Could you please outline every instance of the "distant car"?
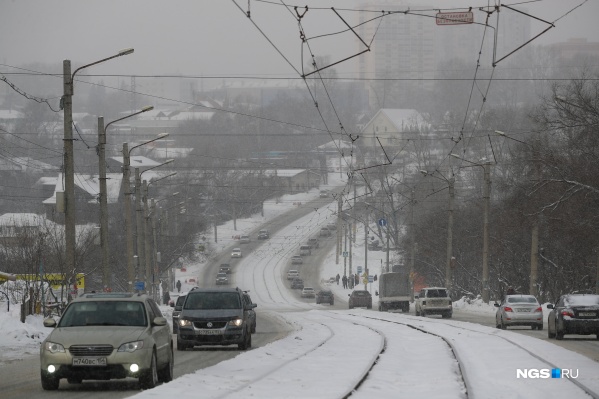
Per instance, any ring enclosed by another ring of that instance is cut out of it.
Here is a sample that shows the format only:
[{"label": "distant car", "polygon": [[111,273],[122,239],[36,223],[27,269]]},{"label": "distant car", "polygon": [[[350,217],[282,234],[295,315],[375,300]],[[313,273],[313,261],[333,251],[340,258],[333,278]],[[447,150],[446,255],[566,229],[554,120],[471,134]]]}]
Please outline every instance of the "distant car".
[{"label": "distant car", "polygon": [[320,231],[319,235],[322,237],[330,237],[332,235],[331,231],[327,228],[322,228]]},{"label": "distant car", "polygon": [[416,316],[424,316],[432,314],[440,314],[444,318],[451,318],[453,308],[452,301],[446,288],[442,287],[425,287],[420,292],[414,303]]},{"label": "distant car", "polygon": [[244,291],[243,298],[244,306],[245,306],[251,310],[248,310],[248,320],[250,324],[250,329],[251,333],[255,333],[256,331],[256,314],[254,310],[254,309],[257,305],[254,304],[251,299],[249,293],[249,291]]},{"label": "distant car", "polygon": [[368,309],[372,309],[372,297],[369,291],[363,290],[355,290],[350,294],[348,294],[349,298],[349,309],[352,309],[356,307],[365,307]]},{"label": "distant car", "polygon": [[240,239],[240,243],[247,243],[251,242],[250,236],[248,235],[241,235]]},{"label": "distant car", "polygon": [[293,264],[303,264],[303,260],[301,256],[299,255],[294,255],[293,257],[292,255],[291,262]]},{"label": "distant car", "polygon": [[304,287],[304,283],[302,279],[298,277],[294,278],[293,278],[291,282],[291,288],[294,289],[303,289]]},{"label": "distant car", "polygon": [[308,245],[310,245],[312,249],[316,248],[319,248],[319,242],[318,238],[311,238],[309,239],[308,240]]},{"label": "distant car", "polygon": [[172,314],[172,324],[173,334],[177,334],[178,332],[178,322],[179,316],[181,312],[184,301],[185,301],[186,296],[187,295],[182,293],[177,299],[171,306],[174,307]]},{"label": "distant car", "polygon": [[228,277],[226,273],[218,273],[216,279],[216,285],[224,285],[229,284],[229,282]]},{"label": "distant car", "polygon": [[112,293],[86,293],[74,299],[69,304],[58,321],[53,318],[44,319],[43,326],[52,329],[40,346],[40,367],[41,385],[44,390],[58,390],[61,379],[66,379],[69,384],[81,384],[82,380],[106,380],[130,377],[138,379],[140,389],[152,389],[160,382],[167,383],[173,379],[174,364],[173,339],[169,325],[157,305],[152,298],[144,294],[111,292]]},{"label": "distant car", "polygon": [[229,274],[231,273],[231,269],[230,264],[220,264],[219,269],[219,273],[224,273]]},{"label": "distant car", "polygon": [[505,329],[510,326],[529,326],[533,329],[543,330],[543,320],[542,307],[534,296],[530,295],[506,295],[504,299],[499,303],[493,305],[497,308],[495,319],[497,328]]},{"label": "distant car", "polygon": [[307,245],[301,245],[299,251],[300,256],[308,256],[312,254],[311,246]]},{"label": "distant car", "polygon": [[241,248],[235,248],[232,250],[231,257],[232,258],[241,258],[242,256]]},{"label": "distant car", "polygon": [[328,223],[326,227],[332,232],[337,230],[337,224],[335,223]]},{"label": "distant car", "polygon": [[591,294],[568,294],[561,296],[555,304],[548,304],[547,308],[552,310],[549,314],[547,323],[548,337],[562,340],[565,334],[575,334],[582,335],[597,334],[596,338],[599,340],[599,295]]},{"label": "distant car", "polygon": [[319,194],[319,197],[322,198],[327,198],[329,196],[327,192],[323,190],[321,190]]},{"label": "distant car", "polygon": [[287,272],[287,278],[288,280],[292,280],[294,278],[299,277],[299,271],[295,270],[292,269]]},{"label": "distant car", "polygon": [[334,296],[331,290],[321,290],[316,293],[316,303],[318,304],[325,303],[329,303],[330,305],[334,305]]},{"label": "distant car", "polygon": [[305,287],[302,289],[301,296],[303,298],[314,298],[315,296],[315,290],[311,287]]},{"label": "distant car", "polygon": [[264,240],[269,239],[270,235],[269,236],[269,231],[265,229],[259,231],[258,236],[257,238],[260,240]]}]

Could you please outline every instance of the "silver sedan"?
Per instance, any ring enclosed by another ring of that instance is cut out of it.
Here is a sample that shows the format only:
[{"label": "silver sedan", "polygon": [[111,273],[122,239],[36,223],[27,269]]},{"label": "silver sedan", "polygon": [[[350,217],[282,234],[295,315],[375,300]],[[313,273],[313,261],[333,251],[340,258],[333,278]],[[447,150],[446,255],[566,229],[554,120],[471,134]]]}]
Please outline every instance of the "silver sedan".
[{"label": "silver sedan", "polygon": [[515,295],[506,295],[504,299],[499,304],[495,302],[494,306],[498,308],[496,312],[496,328],[506,329],[509,326],[529,326],[533,329],[543,330],[543,320],[542,307],[534,296],[530,295],[523,295],[517,294]]}]

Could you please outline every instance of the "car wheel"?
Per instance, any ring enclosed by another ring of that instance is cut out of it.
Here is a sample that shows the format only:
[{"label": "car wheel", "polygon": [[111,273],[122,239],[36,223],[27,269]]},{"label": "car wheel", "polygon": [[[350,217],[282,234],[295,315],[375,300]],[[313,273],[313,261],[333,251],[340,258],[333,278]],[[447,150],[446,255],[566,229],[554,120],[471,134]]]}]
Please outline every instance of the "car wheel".
[{"label": "car wheel", "polygon": [[142,373],[139,378],[139,384],[142,389],[152,389],[157,385],[158,381],[158,376],[156,359],[156,355],[155,350],[152,355],[150,368]]},{"label": "car wheel", "polygon": [[421,317],[426,317],[426,315],[425,311],[421,309],[420,314]]},{"label": "car wheel", "polygon": [[416,307],[415,310],[415,316],[420,316],[420,313]]},{"label": "car wheel", "polygon": [[172,381],[174,373],[174,354],[172,349],[173,348],[169,349],[169,355],[168,364],[158,372],[158,378],[160,382],[167,383],[171,381]]},{"label": "car wheel", "polygon": [[[242,342],[238,344],[238,349],[241,350],[247,350],[251,345],[251,333],[248,331],[244,334]],[[249,341],[249,345],[248,343]]]},{"label": "car wheel", "polygon": [[256,324],[252,325],[251,332],[252,334],[256,332],[256,325],[254,325]]},{"label": "car wheel", "polygon": [[506,324],[504,322],[502,317],[500,321],[500,326],[502,330],[506,330],[507,328]]},{"label": "car wheel", "polygon": [[452,313],[451,312],[447,312],[442,314],[442,318],[450,318],[452,317]]},{"label": "car wheel", "polygon": [[557,340],[563,340],[564,336],[564,332],[562,331],[557,330],[557,327],[556,330],[555,336]]},{"label": "car wheel", "polygon": [[553,331],[552,333],[550,325],[548,322],[548,330],[547,328],[548,333],[548,337],[549,339],[554,338],[555,338],[556,335]]},{"label": "car wheel", "polygon": [[59,386],[60,380],[57,378],[46,373],[42,371],[41,374],[41,380],[42,388],[45,390],[57,390]]},{"label": "car wheel", "polygon": [[188,347],[185,343],[181,342],[178,338],[177,343],[177,350],[180,351],[185,351]]},{"label": "car wheel", "polygon": [[82,383],[82,379],[80,378],[72,377],[68,377],[67,380],[68,383],[71,384],[80,384]]},{"label": "car wheel", "polygon": [[372,304],[371,304],[367,306],[367,309],[372,309]]},{"label": "car wheel", "polygon": [[537,326],[537,330],[542,331],[543,329],[543,324],[538,324]]},{"label": "car wheel", "polygon": [[531,330],[535,330],[536,329],[536,325],[534,324],[531,325]]}]

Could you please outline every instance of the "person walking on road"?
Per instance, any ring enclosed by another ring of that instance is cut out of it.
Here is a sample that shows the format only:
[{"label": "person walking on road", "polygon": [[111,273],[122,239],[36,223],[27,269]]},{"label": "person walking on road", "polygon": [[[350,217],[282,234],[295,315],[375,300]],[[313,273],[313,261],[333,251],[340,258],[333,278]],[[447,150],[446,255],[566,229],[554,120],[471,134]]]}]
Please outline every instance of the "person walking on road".
[{"label": "person walking on road", "polygon": [[181,284],[180,280],[177,280],[176,287],[178,292],[180,293],[181,291]]},{"label": "person walking on road", "polygon": [[339,284],[340,276],[338,273],[336,276],[336,282],[338,286]]},{"label": "person walking on road", "polygon": [[342,284],[344,289],[348,288],[347,287],[347,277],[344,275],[342,278]]}]

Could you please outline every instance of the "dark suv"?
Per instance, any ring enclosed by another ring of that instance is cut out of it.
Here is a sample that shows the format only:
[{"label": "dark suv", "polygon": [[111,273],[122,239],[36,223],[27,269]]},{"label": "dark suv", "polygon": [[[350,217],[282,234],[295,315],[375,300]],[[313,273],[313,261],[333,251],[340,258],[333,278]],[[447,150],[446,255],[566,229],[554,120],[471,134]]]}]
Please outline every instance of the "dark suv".
[{"label": "dark suv", "polygon": [[251,332],[252,328],[251,313],[257,304],[247,303],[247,299],[244,300],[244,292],[238,288],[212,288],[204,289],[200,288],[189,292],[186,297],[179,319],[179,329],[177,339],[177,349],[182,351],[195,346],[210,345],[228,345],[237,344],[239,349],[245,350],[251,347]]},{"label": "dark suv", "polygon": [[334,296],[331,290],[320,290],[316,295],[316,303],[318,304],[325,303],[329,303],[330,305],[334,305]]}]

